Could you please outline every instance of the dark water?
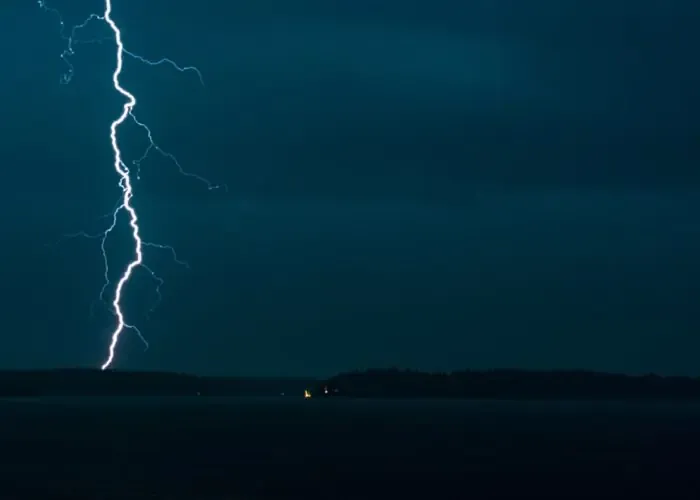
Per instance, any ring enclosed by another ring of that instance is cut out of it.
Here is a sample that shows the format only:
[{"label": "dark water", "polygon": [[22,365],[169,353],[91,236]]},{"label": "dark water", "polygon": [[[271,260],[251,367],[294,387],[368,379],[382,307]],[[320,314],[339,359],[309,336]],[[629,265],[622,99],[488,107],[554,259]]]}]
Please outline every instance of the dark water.
[{"label": "dark water", "polygon": [[99,400],[86,398],[26,401],[0,401],[0,499],[25,498],[218,498],[384,499],[419,498],[700,498],[700,405],[683,404],[395,401],[306,401],[294,399],[145,399]]}]

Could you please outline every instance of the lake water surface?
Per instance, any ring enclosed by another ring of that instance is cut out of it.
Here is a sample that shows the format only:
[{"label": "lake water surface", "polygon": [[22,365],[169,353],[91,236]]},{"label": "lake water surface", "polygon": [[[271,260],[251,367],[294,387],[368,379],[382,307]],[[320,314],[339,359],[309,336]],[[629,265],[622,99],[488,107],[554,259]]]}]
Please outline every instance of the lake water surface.
[{"label": "lake water surface", "polygon": [[189,498],[198,500],[231,498],[346,499],[463,498],[700,498],[700,405],[675,403],[323,400],[287,398],[256,399],[190,398],[89,398],[18,400],[0,400],[0,499],[27,498]]}]

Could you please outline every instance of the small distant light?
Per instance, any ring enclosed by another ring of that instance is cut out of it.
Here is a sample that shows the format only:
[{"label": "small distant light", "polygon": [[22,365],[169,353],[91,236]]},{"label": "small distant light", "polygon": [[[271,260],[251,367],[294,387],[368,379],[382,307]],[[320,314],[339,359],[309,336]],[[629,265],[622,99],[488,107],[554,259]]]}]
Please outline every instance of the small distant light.
[{"label": "small distant light", "polygon": [[311,394],[309,390],[304,390],[304,397],[305,399],[309,399],[311,398]]},{"label": "small distant light", "polygon": [[329,393],[328,388],[326,385],[324,388],[324,394],[328,394]]}]

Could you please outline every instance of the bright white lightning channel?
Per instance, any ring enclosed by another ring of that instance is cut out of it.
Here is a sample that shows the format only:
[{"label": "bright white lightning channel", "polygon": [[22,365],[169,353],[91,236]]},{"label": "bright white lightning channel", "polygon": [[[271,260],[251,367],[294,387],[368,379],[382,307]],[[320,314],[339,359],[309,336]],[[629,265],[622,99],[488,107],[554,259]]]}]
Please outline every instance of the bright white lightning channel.
[{"label": "bright white lightning channel", "polygon": [[112,76],[113,88],[126,99],[120,115],[110,124],[110,139],[114,157],[114,168],[119,177],[119,184],[122,194],[118,203],[110,214],[111,224],[104,232],[94,235],[82,231],[66,237],[79,236],[101,239],[101,247],[104,264],[104,283],[100,293],[100,299],[104,299],[104,294],[109,284],[109,261],[105,247],[106,238],[116,226],[120,212],[125,211],[128,215],[134,246],[134,256],[116,283],[112,306],[117,323],[112,333],[107,356],[101,366],[102,371],[109,368],[113,362],[120,337],[125,329],[133,329],[148,348],[148,344],[138,328],[126,322],[122,306],[124,289],[136,269],[140,267],[148,271],[157,283],[156,291],[160,299],[160,285],[164,282],[144,262],[143,247],[151,247],[170,251],[177,263],[187,266],[184,262],[180,261],[172,247],[148,242],[142,239],[138,215],[132,204],[133,192],[133,180],[130,170],[124,162],[118,139],[118,129],[129,118],[147,133],[149,144],[144,154],[137,160],[132,161],[138,172],[141,164],[153,149],[168,158],[175,164],[182,175],[194,178],[204,183],[208,189],[227,189],[226,185],[214,185],[204,178],[184,170],[174,156],[164,151],[154,141],[150,128],[134,116],[133,111],[137,103],[136,97],[121,85],[120,80],[125,55],[152,66],[167,64],[181,72],[194,71],[203,85],[202,73],[194,66],[181,67],[171,60],[166,58],[152,61],[126,50],[123,43],[120,29],[112,18],[112,0],[105,0],[103,14],[91,14],[83,23],[73,26],[68,34],[60,12],[47,6],[45,1],[39,0],[38,4],[43,10],[54,13],[58,17],[61,30],[61,36],[67,43],[66,49],[62,52],[61,57],[69,68],[61,79],[61,83],[68,84],[74,75],[74,67],[68,58],[74,54],[74,44],[101,42],[107,39],[80,41],[76,39],[76,32],[85,27],[92,21],[101,21],[106,23],[112,32],[116,46],[116,63]]}]

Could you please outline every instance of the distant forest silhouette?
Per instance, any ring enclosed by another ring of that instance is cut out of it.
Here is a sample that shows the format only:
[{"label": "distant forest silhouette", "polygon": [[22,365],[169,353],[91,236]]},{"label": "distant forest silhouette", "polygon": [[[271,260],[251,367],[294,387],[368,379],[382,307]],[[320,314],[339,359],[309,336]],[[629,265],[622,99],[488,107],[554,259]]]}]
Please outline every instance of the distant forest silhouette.
[{"label": "distant forest silhouette", "polygon": [[460,371],[445,373],[431,373],[409,370],[390,369],[359,371],[339,374],[316,385],[312,397],[397,398],[454,398],[477,399],[690,399],[700,399],[700,379],[685,377],[664,377],[652,374],[639,376],[583,371],[536,371],[516,370]]},{"label": "distant forest silhouette", "polygon": [[156,372],[103,371],[88,369],[67,369],[63,370],[21,371],[0,371],[0,397],[90,396],[278,396],[282,393],[301,397],[305,388],[316,382],[310,379],[284,378],[206,377],[178,373]]},{"label": "distant forest silhouette", "polygon": [[0,371],[0,397],[103,396],[168,396],[275,397],[283,395],[294,398],[303,398],[306,390],[311,399],[336,398],[384,398],[539,399],[617,399],[700,400],[700,378],[664,377],[652,374],[639,376],[583,371],[536,371],[516,370],[460,371],[445,373],[430,373],[411,370],[379,369],[342,373],[324,380],[305,378],[208,377],[174,373],[110,371],[83,369],[63,370],[21,371]]}]

